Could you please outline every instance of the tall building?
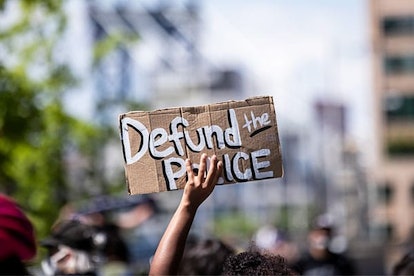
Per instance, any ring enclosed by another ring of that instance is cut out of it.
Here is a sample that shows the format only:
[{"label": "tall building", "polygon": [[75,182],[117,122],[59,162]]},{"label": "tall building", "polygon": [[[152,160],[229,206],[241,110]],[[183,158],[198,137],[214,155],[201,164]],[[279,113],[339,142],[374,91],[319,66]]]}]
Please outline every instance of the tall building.
[{"label": "tall building", "polygon": [[374,172],[375,205],[370,216],[375,227],[373,233],[379,238],[387,240],[390,245],[400,244],[411,237],[414,226],[414,218],[413,214],[414,202],[414,2],[410,0],[371,0],[370,5],[373,55],[372,68],[376,135],[375,150],[376,154]]}]

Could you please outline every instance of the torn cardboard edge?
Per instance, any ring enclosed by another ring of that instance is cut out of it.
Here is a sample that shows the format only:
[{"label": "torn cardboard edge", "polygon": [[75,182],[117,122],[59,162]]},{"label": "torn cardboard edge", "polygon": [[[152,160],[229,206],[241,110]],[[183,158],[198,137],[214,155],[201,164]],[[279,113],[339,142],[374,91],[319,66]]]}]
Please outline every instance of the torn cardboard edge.
[{"label": "torn cardboard edge", "polygon": [[151,111],[132,111],[119,116],[120,133],[125,164],[126,181],[130,194],[142,194],[167,191],[185,188],[186,177],[185,159],[189,158],[196,168],[202,152],[211,157],[214,153],[224,164],[223,174],[219,179],[218,184],[228,184],[281,177],[283,173],[281,153],[273,98],[269,96],[251,98],[241,101],[230,101],[200,106],[170,108]]}]

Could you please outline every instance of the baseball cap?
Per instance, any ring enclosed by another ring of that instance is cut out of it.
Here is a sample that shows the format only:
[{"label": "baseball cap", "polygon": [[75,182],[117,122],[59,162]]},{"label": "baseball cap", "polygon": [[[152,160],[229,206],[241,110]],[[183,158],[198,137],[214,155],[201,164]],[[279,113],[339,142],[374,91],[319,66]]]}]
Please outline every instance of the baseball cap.
[{"label": "baseball cap", "polygon": [[64,245],[70,247],[74,249],[81,250],[88,252],[92,252],[95,248],[94,239],[94,234],[97,232],[93,226],[82,223],[76,220],[66,220],[57,224],[52,230],[51,235],[40,242],[41,245],[48,248],[55,247],[60,245]]}]

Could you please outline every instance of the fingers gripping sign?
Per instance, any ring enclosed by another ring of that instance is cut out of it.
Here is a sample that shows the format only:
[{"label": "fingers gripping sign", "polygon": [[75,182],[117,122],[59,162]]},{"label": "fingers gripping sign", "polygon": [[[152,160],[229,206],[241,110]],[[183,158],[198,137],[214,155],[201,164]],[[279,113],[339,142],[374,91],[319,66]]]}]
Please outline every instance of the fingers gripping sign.
[{"label": "fingers gripping sign", "polygon": [[197,207],[210,195],[214,188],[222,171],[223,166],[221,161],[218,161],[217,157],[214,154],[211,158],[209,168],[206,174],[207,166],[207,155],[203,153],[200,159],[200,163],[197,175],[194,174],[192,163],[188,158],[186,161],[186,168],[188,180],[184,189],[184,194],[183,198],[190,206]]}]

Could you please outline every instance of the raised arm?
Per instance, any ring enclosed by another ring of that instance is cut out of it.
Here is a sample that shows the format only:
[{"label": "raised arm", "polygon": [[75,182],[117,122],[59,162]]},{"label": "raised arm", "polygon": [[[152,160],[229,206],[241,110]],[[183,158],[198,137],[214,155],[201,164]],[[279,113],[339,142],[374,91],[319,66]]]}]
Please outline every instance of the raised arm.
[{"label": "raised arm", "polygon": [[193,173],[191,161],[187,159],[186,164],[187,175],[188,179],[186,183],[181,201],[161,239],[151,263],[150,271],[149,275],[176,275],[178,270],[183,253],[187,237],[197,210],[201,204],[212,192],[222,171],[222,162],[217,160],[216,155],[212,155],[209,169],[206,176],[205,172],[207,165],[207,154],[202,154],[200,161],[199,171],[197,175]]}]

